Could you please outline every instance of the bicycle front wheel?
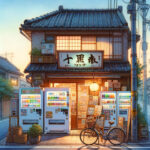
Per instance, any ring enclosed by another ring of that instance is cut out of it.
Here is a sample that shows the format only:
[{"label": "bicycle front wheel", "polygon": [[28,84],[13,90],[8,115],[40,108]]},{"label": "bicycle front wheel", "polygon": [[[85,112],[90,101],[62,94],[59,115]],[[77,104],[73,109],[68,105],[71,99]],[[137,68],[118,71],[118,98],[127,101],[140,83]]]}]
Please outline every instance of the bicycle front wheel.
[{"label": "bicycle front wheel", "polygon": [[120,128],[114,128],[110,129],[110,130],[107,135],[107,137],[110,143],[114,145],[120,145],[125,142],[125,136],[126,138],[124,130]]},{"label": "bicycle front wheel", "polygon": [[80,134],[80,139],[83,144],[87,145],[91,145],[95,143],[96,143],[97,139],[98,141],[98,134],[97,133],[94,129],[88,128],[84,129],[83,129]]}]

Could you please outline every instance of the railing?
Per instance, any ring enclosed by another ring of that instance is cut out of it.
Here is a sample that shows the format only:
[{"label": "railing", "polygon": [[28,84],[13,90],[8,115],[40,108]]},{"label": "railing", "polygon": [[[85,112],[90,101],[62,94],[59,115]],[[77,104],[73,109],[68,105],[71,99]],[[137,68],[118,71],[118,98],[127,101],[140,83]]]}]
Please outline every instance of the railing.
[{"label": "railing", "polygon": [[56,57],[57,56],[46,56],[40,55],[42,56],[31,56],[31,63],[56,63],[57,62]]}]

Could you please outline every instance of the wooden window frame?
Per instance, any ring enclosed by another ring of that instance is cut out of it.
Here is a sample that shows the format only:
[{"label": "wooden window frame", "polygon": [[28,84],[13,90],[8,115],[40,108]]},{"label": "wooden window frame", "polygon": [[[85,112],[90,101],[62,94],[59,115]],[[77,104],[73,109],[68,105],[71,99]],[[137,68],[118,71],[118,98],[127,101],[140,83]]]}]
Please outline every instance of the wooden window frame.
[{"label": "wooden window frame", "polygon": [[[83,50],[82,47],[83,41],[82,43],[82,38],[85,37],[94,37],[96,38],[96,42],[94,43],[85,43],[88,44],[95,44],[95,50],[91,50],[94,51],[98,51],[97,48],[97,38],[100,37],[105,37],[112,38],[112,55],[104,55],[104,60],[110,60],[114,61],[121,60],[123,59],[124,45],[123,38],[123,34],[122,31],[120,35],[113,35],[112,33],[109,35],[101,34],[103,35],[95,36],[91,35],[91,36],[89,35],[85,36],[87,35],[81,36],[83,35],[65,35],[68,36],[80,36],[81,38],[80,46],[80,50],[69,50],[72,51],[77,51],[75,52],[84,51],[91,51],[89,50]],[[114,54],[114,50],[115,52],[114,48],[114,44],[115,40],[114,42],[115,37],[122,38],[120,39],[121,41],[117,43],[121,43],[121,47],[122,47],[121,51],[121,55],[115,55]],[[55,50],[57,54],[57,51],[68,51],[66,50],[57,50],[57,37],[60,36],[66,36],[64,35],[57,35],[59,36],[55,36],[55,44],[56,42],[55,46]],[[110,58],[105,58],[105,56],[107,56]],[[120,58],[118,57],[120,56]],[[115,58],[116,57],[118,58]]]}]

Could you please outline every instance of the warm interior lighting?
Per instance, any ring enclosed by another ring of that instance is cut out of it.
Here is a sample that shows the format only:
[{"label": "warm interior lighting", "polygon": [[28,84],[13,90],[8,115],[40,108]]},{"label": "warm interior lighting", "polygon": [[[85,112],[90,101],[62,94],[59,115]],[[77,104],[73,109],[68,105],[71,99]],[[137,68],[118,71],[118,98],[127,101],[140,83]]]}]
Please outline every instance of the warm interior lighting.
[{"label": "warm interior lighting", "polygon": [[90,86],[90,90],[93,91],[97,91],[99,89],[99,85],[97,83],[93,82]]}]

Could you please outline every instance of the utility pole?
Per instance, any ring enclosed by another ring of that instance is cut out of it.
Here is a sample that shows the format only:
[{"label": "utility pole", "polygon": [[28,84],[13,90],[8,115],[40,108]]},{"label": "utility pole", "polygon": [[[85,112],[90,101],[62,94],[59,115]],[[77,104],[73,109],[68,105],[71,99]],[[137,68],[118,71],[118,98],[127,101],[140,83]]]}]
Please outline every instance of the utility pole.
[{"label": "utility pole", "polygon": [[146,32],[147,22],[148,24],[146,17],[149,9],[149,5],[147,3],[146,5],[146,0],[141,0],[143,1],[139,2],[139,8],[141,12],[142,20],[142,43],[143,59],[143,64],[144,68],[143,75],[143,111],[146,118],[147,121],[147,103],[148,105],[147,100],[147,47],[146,36]]},{"label": "utility pole", "polygon": [[130,0],[130,4],[128,6],[128,13],[132,14],[131,15],[131,59],[132,57],[131,62],[131,138],[132,142],[137,142],[137,101],[136,97],[137,87],[137,74],[136,69],[137,63],[136,46],[136,0]]},{"label": "utility pole", "polygon": [[[147,80],[147,58],[146,53],[147,49],[146,34],[146,19],[147,13],[146,9],[143,9],[143,19],[142,23],[143,27],[142,39],[143,39],[142,43],[143,57],[144,72],[143,73],[143,80],[144,92],[143,90],[144,96],[143,94],[144,100],[143,107],[145,118],[146,116],[146,121],[147,119],[147,82],[146,84]],[[143,0],[143,4],[146,4],[146,0]]]}]

